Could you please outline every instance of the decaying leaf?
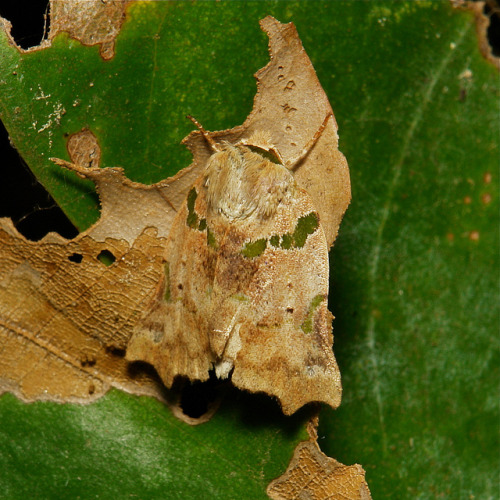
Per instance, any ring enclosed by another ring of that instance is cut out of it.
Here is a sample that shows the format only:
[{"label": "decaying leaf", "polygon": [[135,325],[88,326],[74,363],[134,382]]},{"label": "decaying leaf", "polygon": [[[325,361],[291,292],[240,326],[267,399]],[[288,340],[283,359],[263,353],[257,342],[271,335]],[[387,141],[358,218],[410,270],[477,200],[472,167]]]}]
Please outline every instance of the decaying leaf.
[{"label": "decaying leaf", "polygon": [[[168,235],[175,216],[181,206],[193,184],[193,169],[189,167],[182,170],[177,175],[158,183],[151,185],[145,185],[134,182],[125,177],[122,168],[112,167],[103,169],[95,167],[87,168],[61,160],[53,159],[56,163],[76,172],[80,177],[91,180],[95,183],[101,204],[101,218],[83,234],[88,236],[97,241],[104,241],[108,238],[125,239],[131,246],[147,226],[157,230],[158,238],[164,238]],[[79,158],[88,156],[88,151],[74,155]]]},{"label": "decaying leaf", "polygon": [[56,34],[64,31],[85,45],[100,45],[100,54],[103,59],[111,59],[114,54],[115,39],[125,19],[127,0],[112,0],[108,1],[96,0],[57,0],[50,3],[52,25],[49,40]]},{"label": "decaying leaf", "polygon": [[101,150],[96,137],[89,129],[85,128],[80,131],[68,137],[67,148],[69,154],[72,162],[77,165],[88,168],[99,167],[101,154]]},{"label": "decaying leaf", "polygon": [[309,423],[308,428],[310,439],[300,443],[296,448],[288,468],[284,474],[270,483],[267,489],[268,496],[273,500],[298,500],[302,499],[315,500],[371,500],[371,495],[365,479],[365,472],[360,465],[345,466],[336,460],[325,455],[318,446],[316,433],[317,421],[313,420]]},{"label": "decaying leaf", "polygon": [[26,52],[36,50],[45,49],[51,45],[52,41],[59,33],[64,32],[84,45],[90,46],[99,45],[100,56],[105,60],[111,59],[114,54],[115,40],[126,18],[126,8],[130,0],[49,0],[50,16],[50,30],[47,37],[39,46],[28,49],[23,49],[17,45],[11,34],[11,23],[4,19],[0,19],[13,46],[17,46],[19,51]]},{"label": "decaying leaf", "polygon": [[120,168],[98,168],[99,146],[90,129],[71,137],[67,147],[74,164],[57,159],[57,163],[96,183],[102,206],[100,221],[70,242],[51,234],[38,243],[25,241],[7,220],[1,222],[2,245],[0,282],[2,338],[12,355],[0,364],[0,374],[3,390],[11,390],[24,399],[82,400],[99,396],[110,386],[159,396],[158,386],[146,376],[133,378],[123,355],[126,347],[128,359],[150,361],[168,386],[178,374],[205,381],[212,366],[221,377],[230,376],[237,387],[278,397],[285,413],[292,413],[309,401],[324,401],[336,408],[340,402],[340,378],[332,351],[331,316],[327,309],[328,277],[328,252],[350,198],[349,176],[346,161],[338,149],[337,127],[331,109],[293,25],[282,25],[270,16],[261,22],[270,39],[271,62],[257,74],[258,90],[253,110],[243,125],[226,131],[203,134],[194,131],[185,141],[195,157],[192,165],[173,177],[150,187],[128,181]]},{"label": "decaying leaf", "polygon": [[[149,300],[158,280],[163,246],[154,229],[147,229],[130,246],[127,241],[109,238],[100,243],[87,234],[70,241],[52,233],[39,242],[28,241],[19,234],[8,219],[0,219],[0,343],[2,355],[0,359],[0,386],[3,392],[9,390],[25,401],[44,399],[59,401],[85,402],[101,396],[112,386],[134,393],[153,395],[161,399],[162,390],[156,381],[140,372],[134,374],[123,356],[131,329],[145,303]],[[105,257],[115,262],[105,262]]]},{"label": "decaying leaf", "polygon": [[[165,239],[175,212],[175,205],[181,205],[182,190],[190,183],[188,168],[173,178],[151,186],[140,185],[129,181],[118,168],[86,168],[60,161],[81,176],[94,181],[100,196],[102,215],[98,222],[86,232],[69,241],[52,232],[39,242],[30,242],[20,235],[8,219],[0,219],[0,341],[5,354],[0,362],[0,387],[2,391],[11,391],[23,400],[49,399],[59,401],[89,401],[101,396],[112,386],[139,394],[151,394],[163,400],[162,389],[155,380],[131,369],[124,356],[133,326],[150,300],[161,277]],[[85,133],[85,139],[73,142],[72,157],[78,160],[87,155],[89,143],[95,152],[95,144]]]},{"label": "decaying leaf", "polygon": [[[286,162],[297,156],[320,127],[326,116],[333,115],[328,99],[319,82],[311,62],[306,54],[293,23],[283,24],[270,16],[261,21],[261,27],[268,33],[271,61],[256,74],[258,89],[252,112],[241,126],[211,134],[216,142],[226,141],[232,144],[244,140],[257,145],[273,144]],[[347,162],[338,148],[337,124],[333,118],[328,124],[314,148],[293,173],[297,184],[308,192],[319,215],[328,246],[332,245],[336,237],[341,220],[350,201],[350,182]],[[194,161],[191,167],[201,175],[208,158],[212,153],[205,140],[196,132],[186,138],[184,142],[193,153]]]}]

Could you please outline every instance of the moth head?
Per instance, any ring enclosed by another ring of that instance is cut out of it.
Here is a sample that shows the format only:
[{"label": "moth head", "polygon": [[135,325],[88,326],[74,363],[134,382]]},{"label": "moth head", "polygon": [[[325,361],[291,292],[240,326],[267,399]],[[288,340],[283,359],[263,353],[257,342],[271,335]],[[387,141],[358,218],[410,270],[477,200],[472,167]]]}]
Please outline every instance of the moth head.
[{"label": "moth head", "polygon": [[245,219],[252,217],[267,219],[274,215],[280,203],[285,202],[293,193],[295,182],[292,174],[280,162],[270,160],[264,152],[256,152],[253,147],[223,143],[221,150],[213,154],[208,161],[205,173],[205,186],[207,190],[207,204],[209,209],[226,217],[232,221]]},{"label": "moth head", "polygon": [[205,187],[207,191],[207,207],[210,213],[223,215],[231,221],[243,220],[252,217],[267,219],[274,216],[279,205],[284,202],[292,195],[295,188],[295,182],[292,174],[284,165],[281,155],[275,146],[271,143],[269,134],[261,132],[253,134],[250,139],[242,139],[236,146],[227,142],[217,143],[194,117],[187,116],[195,124],[213,152],[208,161],[205,172]]}]

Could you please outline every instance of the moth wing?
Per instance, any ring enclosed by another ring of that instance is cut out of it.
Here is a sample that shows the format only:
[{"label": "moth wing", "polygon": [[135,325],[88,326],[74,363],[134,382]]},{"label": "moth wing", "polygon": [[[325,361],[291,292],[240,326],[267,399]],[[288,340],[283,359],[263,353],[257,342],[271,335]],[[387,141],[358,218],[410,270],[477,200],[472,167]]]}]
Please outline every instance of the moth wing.
[{"label": "moth wing", "polygon": [[291,414],[310,401],[324,402],[335,408],[340,404],[341,392],[340,375],[332,350],[331,315],[327,308],[329,266],[326,239],[309,195],[298,187],[289,203],[280,203],[273,217],[268,221],[250,219],[229,224],[219,217],[208,218],[202,178],[198,180],[175,219],[166,247],[165,273],[159,284],[155,298],[143,318],[138,322],[127,348],[127,359],[142,360],[153,365],[166,385],[170,387],[177,374],[193,380],[206,380],[213,365],[219,377],[231,376],[234,386],[252,392],[264,392],[279,398],[284,414]]},{"label": "moth wing", "polygon": [[207,244],[207,234],[203,217],[203,200],[196,200],[202,180],[199,179],[175,218],[165,249],[165,270],[154,298],[143,317],[137,322],[127,348],[127,360],[140,360],[152,364],[156,369],[166,386],[170,387],[176,375],[185,376],[191,380],[207,380],[214,361],[210,350],[207,332],[206,310],[213,277],[211,270],[215,261],[215,254]]},{"label": "moth wing", "polygon": [[[214,278],[211,320],[209,324],[210,342],[218,360],[216,367],[224,376],[233,368],[232,381],[235,386],[253,392],[264,392],[279,398],[284,414],[291,414],[307,403],[315,401],[324,402],[335,408],[340,404],[341,394],[340,373],[333,353],[332,316],[327,307],[329,279],[328,247],[325,236],[309,195],[303,190],[297,189],[290,203],[281,204],[272,220],[256,226],[252,221],[237,226],[224,251],[220,252]],[[244,242],[250,233],[252,240],[245,248]]]}]

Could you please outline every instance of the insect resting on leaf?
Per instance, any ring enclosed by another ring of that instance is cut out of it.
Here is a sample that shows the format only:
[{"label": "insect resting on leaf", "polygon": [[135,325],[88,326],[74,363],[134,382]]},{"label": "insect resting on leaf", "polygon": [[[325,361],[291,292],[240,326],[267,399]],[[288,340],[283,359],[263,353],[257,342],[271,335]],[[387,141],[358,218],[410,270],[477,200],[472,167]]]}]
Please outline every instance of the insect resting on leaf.
[{"label": "insect resting on leaf", "polygon": [[279,398],[284,414],[291,414],[308,402],[323,401],[336,408],[340,403],[341,393],[340,375],[333,353],[332,316],[327,307],[329,276],[328,247],[318,214],[308,193],[296,184],[293,173],[317,142],[333,115],[329,114],[313,136],[295,158],[284,161],[276,147],[268,142],[252,138],[233,144],[216,142],[194,118],[190,117],[212,151],[203,173],[194,184],[176,216],[167,240],[164,257],[164,273],[154,298],[135,328],[127,349],[127,359],[145,361],[153,365],[166,385],[171,386],[176,375],[194,380],[207,380],[213,368],[218,378],[230,378],[236,387],[253,392],[264,392]]}]

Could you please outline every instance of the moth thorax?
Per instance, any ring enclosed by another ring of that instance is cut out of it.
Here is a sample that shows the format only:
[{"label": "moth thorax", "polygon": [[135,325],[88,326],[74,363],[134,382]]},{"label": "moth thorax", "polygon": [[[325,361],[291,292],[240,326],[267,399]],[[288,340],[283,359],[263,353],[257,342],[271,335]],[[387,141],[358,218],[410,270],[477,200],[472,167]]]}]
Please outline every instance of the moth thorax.
[{"label": "moth thorax", "polygon": [[213,154],[208,163],[206,171],[205,184],[207,191],[207,204],[210,211],[224,215],[230,220],[244,219],[250,217],[271,218],[274,214],[279,204],[285,202],[293,193],[295,182],[292,173],[284,166],[273,162],[244,146],[233,146],[227,143],[222,150]]}]

